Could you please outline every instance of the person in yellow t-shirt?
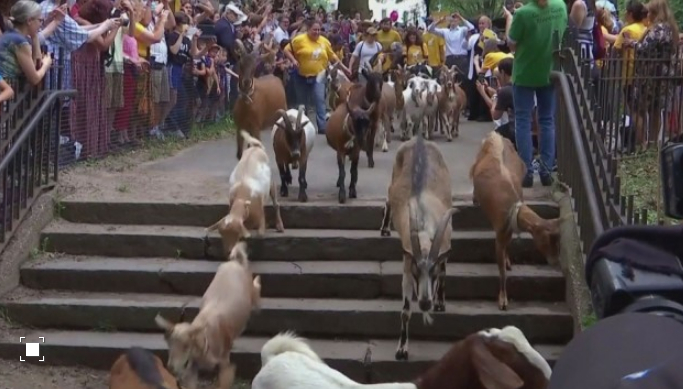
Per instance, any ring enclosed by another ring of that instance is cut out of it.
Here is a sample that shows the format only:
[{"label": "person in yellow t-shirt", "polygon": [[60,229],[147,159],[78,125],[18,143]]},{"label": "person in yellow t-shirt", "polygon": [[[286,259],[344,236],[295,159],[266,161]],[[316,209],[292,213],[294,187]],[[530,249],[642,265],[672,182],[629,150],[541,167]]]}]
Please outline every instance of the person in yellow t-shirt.
[{"label": "person in yellow t-shirt", "polygon": [[[633,47],[636,42],[640,41],[646,32],[647,28],[644,22],[647,16],[647,9],[642,3],[636,2],[630,2],[627,7],[625,19],[627,23],[618,34],[613,47],[622,52],[622,56],[626,62],[626,66],[623,66],[623,76],[628,87],[631,84],[635,65],[635,50]],[[630,95],[630,92],[626,91],[627,95]]]},{"label": "person in yellow t-shirt", "polygon": [[[403,44],[401,36],[398,31],[392,28],[392,23],[390,18],[384,18],[380,23],[381,30],[377,33],[377,40],[382,46],[384,52],[388,53],[392,51],[392,44],[396,43]],[[383,71],[386,71],[390,69],[392,65],[391,56],[386,54],[385,61],[383,65]]]},{"label": "person in yellow t-shirt", "polygon": [[[434,73],[437,77],[440,69],[445,63],[445,40],[441,37],[435,34],[429,32],[423,33],[422,39],[426,46],[428,59],[427,60],[427,64],[433,69]],[[431,21],[427,20],[427,25],[431,24]]]},{"label": "person in yellow t-shirt", "polygon": [[320,35],[321,29],[320,21],[307,21],[306,32],[293,38],[285,48],[285,54],[292,63],[298,70],[293,77],[296,87],[296,106],[303,105],[311,107],[310,98],[315,108],[318,133],[324,134],[326,125],[326,108],[325,91],[326,87],[324,77],[318,77],[331,64],[339,63],[339,67],[350,77],[350,70],[340,61],[326,37]]},{"label": "person in yellow t-shirt", "polygon": [[404,41],[403,52],[406,58],[406,65],[411,66],[426,62],[428,55],[427,47],[422,41],[422,39],[414,28],[410,28],[406,33]]},{"label": "person in yellow t-shirt", "polygon": [[486,41],[483,54],[483,63],[481,69],[482,73],[485,73],[490,70],[492,72],[495,70],[501,60],[505,58],[513,58],[513,54],[509,53],[505,53],[500,50],[497,39],[493,38]]}]

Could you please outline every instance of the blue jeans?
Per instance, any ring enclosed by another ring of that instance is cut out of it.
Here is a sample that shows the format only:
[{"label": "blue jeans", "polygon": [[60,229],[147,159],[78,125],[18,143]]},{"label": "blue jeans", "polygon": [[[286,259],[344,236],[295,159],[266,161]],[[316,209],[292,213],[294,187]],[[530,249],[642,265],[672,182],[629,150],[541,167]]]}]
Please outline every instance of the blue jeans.
[{"label": "blue jeans", "polygon": [[309,108],[312,104],[315,107],[317,127],[319,133],[324,133],[326,126],[326,109],[327,111],[325,96],[325,84],[316,82],[314,77],[310,78],[306,78],[296,74],[295,76],[296,84],[297,106],[302,104]]},{"label": "blue jeans", "polygon": [[532,113],[534,105],[534,95],[537,100],[537,112],[540,129],[539,144],[541,163],[539,170],[539,175],[549,175],[555,163],[555,127],[554,123],[555,105],[555,98],[554,88],[552,84],[544,87],[528,87],[513,85],[513,93],[515,117],[516,145],[520,156],[527,168],[527,175],[533,174],[533,168],[532,164],[533,156],[532,133]]}]

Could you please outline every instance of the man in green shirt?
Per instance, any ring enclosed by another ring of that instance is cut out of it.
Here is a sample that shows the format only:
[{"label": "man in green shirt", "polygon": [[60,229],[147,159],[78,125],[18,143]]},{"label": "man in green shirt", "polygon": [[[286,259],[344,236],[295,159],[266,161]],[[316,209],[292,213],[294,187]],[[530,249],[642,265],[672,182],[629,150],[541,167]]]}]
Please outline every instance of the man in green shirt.
[{"label": "man in green shirt", "polygon": [[533,168],[532,163],[533,153],[531,127],[533,105],[537,105],[538,119],[540,127],[539,148],[542,162],[538,172],[543,186],[551,185],[551,170],[555,164],[555,128],[554,124],[555,104],[555,93],[549,77],[553,66],[553,52],[557,49],[567,27],[568,19],[566,6],[563,0],[531,0],[527,4],[516,10],[514,16],[505,7],[506,27],[509,46],[514,52],[514,64],[512,77],[515,113],[516,143],[519,155],[526,164],[527,172],[523,180],[523,187],[533,187]]}]

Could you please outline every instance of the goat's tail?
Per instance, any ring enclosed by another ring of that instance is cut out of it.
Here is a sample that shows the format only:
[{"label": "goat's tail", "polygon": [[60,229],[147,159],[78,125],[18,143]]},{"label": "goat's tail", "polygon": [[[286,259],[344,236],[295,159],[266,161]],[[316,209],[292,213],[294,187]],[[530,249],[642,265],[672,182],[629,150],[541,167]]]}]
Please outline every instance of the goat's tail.
[{"label": "goat's tail", "polygon": [[291,331],[287,331],[279,334],[267,341],[261,349],[262,368],[273,358],[280,354],[287,352],[293,352],[302,354],[315,361],[323,363],[319,356],[313,351],[303,338],[297,337],[295,333]]},{"label": "goat's tail", "polygon": [[169,389],[169,387],[163,378],[155,359],[154,355],[148,350],[138,347],[132,347],[126,351],[125,355],[129,365],[140,380],[149,385],[155,389]]},{"label": "goat's tail", "polygon": [[265,148],[260,140],[256,138],[251,136],[247,131],[241,130],[240,133],[246,144],[246,148],[252,147]]},{"label": "goat's tail", "polygon": [[249,263],[248,258],[246,244],[247,243],[242,241],[237,243],[232,249],[229,255],[229,260],[233,260],[237,262],[242,266],[247,267]]}]

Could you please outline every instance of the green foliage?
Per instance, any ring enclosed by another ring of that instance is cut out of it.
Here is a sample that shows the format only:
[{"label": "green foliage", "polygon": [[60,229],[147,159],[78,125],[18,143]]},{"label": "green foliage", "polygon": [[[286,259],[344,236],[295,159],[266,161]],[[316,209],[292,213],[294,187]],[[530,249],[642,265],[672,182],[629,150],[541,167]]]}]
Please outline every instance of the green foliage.
[{"label": "green foliage", "polygon": [[485,15],[492,19],[502,17],[502,8],[504,4],[504,0],[442,0],[436,1],[432,0],[431,6],[433,11],[437,11],[440,4],[441,6],[441,11],[458,12],[465,18],[474,18]]}]

